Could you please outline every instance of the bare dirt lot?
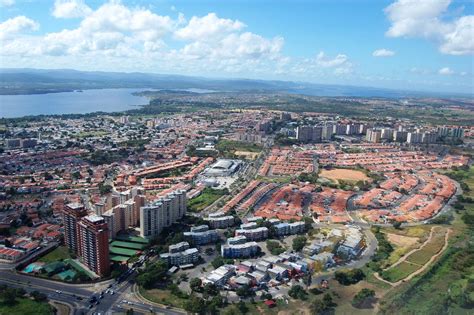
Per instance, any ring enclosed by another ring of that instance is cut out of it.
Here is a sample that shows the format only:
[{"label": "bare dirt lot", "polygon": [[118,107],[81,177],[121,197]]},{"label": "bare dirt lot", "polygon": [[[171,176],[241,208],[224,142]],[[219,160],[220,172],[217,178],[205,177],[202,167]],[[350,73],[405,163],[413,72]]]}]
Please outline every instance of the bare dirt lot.
[{"label": "bare dirt lot", "polygon": [[355,181],[370,181],[370,179],[367,175],[360,171],[347,169],[334,169],[330,170],[322,170],[320,174],[321,177],[323,177],[334,180]]},{"label": "bare dirt lot", "polygon": [[390,243],[400,247],[411,247],[416,244],[419,240],[419,238],[415,237],[411,237],[399,235],[398,234],[386,233],[387,237]]},{"label": "bare dirt lot", "polygon": [[240,157],[242,157],[246,159],[249,159],[254,160],[258,157],[260,153],[259,152],[241,151],[235,151],[234,154]]}]

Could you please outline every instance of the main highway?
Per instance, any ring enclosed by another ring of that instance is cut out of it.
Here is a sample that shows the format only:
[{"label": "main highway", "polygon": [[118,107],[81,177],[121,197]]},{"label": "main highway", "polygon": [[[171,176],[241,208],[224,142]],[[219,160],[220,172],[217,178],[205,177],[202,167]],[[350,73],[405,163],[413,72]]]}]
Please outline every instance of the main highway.
[{"label": "main highway", "polygon": [[[148,314],[152,313],[159,314],[175,315],[184,313],[178,311],[159,306],[155,304],[151,305],[145,303],[141,300],[137,299],[131,289],[134,282],[135,273],[131,273],[128,278],[124,279],[121,283],[111,280],[94,284],[67,284],[62,282],[25,275],[17,273],[13,270],[0,270],[0,284],[4,284],[10,287],[25,289],[27,292],[38,291],[47,295],[50,300],[56,301],[66,304],[73,309],[72,314],[76,315],[89,314],[108,314],[121,313],[129,309],[133,309],[136,314]],[[99,302],[98,304],[88,302],[92,296],[95,296]],[[101,291],[104,293],[100,299]],[[110,293],[112,289],[114,294]]]}]

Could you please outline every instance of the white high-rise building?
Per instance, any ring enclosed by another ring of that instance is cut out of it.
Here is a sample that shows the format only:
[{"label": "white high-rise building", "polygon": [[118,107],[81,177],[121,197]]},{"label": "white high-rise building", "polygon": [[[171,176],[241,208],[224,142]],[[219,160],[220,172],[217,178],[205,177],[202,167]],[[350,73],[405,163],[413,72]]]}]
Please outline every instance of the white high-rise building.
[{"label": "white high-rise building", "polygon": [[151,238],[161,233],[162,229],[169,226],[185,215],[186,211],[186,190],[177,190],[157,200],[151,204],[140,208],[140,235],[145,238]]}]

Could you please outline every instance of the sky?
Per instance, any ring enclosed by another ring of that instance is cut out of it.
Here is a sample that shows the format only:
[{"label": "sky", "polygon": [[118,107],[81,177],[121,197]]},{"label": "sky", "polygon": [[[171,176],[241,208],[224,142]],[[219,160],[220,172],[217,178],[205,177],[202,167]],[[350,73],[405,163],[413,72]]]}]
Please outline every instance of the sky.
[{"label": "sky", "polygon": [[133,1],[61,0],[0,0],[0,68],[52,68],[103,71],[144,72],[191,75],[218,78],[249,78],[379,87],[423,91],[474,93],[474,1],[470,0],[250,0],[215,0],[211,1],[191,0],[174,1],[162,0]]}]

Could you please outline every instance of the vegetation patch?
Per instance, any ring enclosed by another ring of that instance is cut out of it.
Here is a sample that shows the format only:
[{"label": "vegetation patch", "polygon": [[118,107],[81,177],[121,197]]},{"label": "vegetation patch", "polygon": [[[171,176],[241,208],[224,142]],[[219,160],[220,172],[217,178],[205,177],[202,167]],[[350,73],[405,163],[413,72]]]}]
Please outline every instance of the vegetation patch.
[{"label": "vegetation patch", "polygon": [[187,210],[191,212],[199,212],[212,204],[221,197],[228,194],[228,189],[218,190],[210,188],[205,188],[200,195],[196,197],[189,200],[188,199]]},{"label": "vegetation patch", "polygon": [[420,268],[420,267],[421,266],[410,263],[404,261],[396,266],[382,272],[381,277],[382,275],[382,278],[393,283],[403,279],[405,278]]},{"label": "vegetation patch", "polygon": [[216,144],[216,148],[222,156],[231,158],[235,156],[235,152],[240,151],[251,152],[258,153],[262,151],[262,146],[256,144],[238,141],[230,140],[221,140]]},{"label": "vegetation patch", "polygon": [[55,249],[39,259],[38,261],[40,262],[49,263],[57,261],[59,261],[72,258],[69,251],[67,247],[63,246],[60,246]]}]

